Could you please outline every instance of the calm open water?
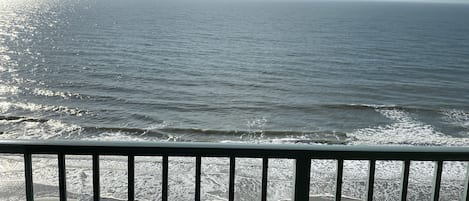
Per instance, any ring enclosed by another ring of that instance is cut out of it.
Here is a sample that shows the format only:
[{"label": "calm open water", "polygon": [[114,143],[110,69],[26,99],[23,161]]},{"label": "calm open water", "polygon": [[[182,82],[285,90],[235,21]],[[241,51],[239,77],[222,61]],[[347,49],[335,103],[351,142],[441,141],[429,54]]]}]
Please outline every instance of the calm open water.
[{"label": "calm open water", "polygon": [[18,0],[12,1],[0,0],[0,138],[5,139],[154,140],[278,143],[313,143],[451,145],[469,145],[469,4],[451,4],[360,2],[276,2],[117,0]]}]

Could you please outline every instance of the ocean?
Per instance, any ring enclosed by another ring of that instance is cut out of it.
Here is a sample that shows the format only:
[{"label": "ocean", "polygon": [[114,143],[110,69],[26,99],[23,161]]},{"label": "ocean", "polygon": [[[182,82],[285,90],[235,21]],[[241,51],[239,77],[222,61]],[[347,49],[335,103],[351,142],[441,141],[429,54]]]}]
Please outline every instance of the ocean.
[{"label": "ocean", "polygon": [[38,1],[21,0],[12,2],[3,0],[0,9],[0,85],[1,139],[59,139],[189,141],[233,141],[267,143],[299,142],[304,143],[332,143],[469,145],[469,5],[461,4],[361,2],[255,2],[219,1],[91,0],[67,1],[42,0]]},{"label": "ocean", "polygon": [[[469,4],[441,3],[322,1],[293,1],[131,0],[0,0],[0,139],[61,140],[161,141],[207,142],[333,144],[360,145],[469,146]],[[274,196],[277,200],[289,193]]]}]

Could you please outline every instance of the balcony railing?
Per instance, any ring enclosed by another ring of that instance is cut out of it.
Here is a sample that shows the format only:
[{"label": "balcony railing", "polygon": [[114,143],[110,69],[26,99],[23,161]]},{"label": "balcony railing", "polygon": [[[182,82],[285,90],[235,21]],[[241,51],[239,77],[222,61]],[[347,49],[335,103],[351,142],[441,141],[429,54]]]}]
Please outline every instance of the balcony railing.
[{"label": "balcony railing", "polygon": [[[401,185],[400,200],[407,200],[410,161],[434,161],[436,166],[433,179],[432,200],[439,200],[441,179],[444,161],[469,161],[469,147],[421,147],[399,146],[355,146],[333,145],[303,145],[291,144],[287,145],[233,144],[207,143],[169,143],[131,142],[103,142],[81,141],[0,141],[0,153],[9,154],[24,154],[26,201],[34,201],[31,154],[50,154],[58,156],[59,183],[60,201],[67,201],[66,188],[66,172],[65,155],[92,155],[93,183],[93,200],[100,201],[99,159],[100,155],[120,155],[128,157],[128,200],[133,201],[135,196],[134,185],[134,176],[135,156],[162,156],[162,190],[161,195],[163,201],[168,201],[168,156],[184,156],[195,157],[196,161],[195,182],[195,201],[200,201],[201,175],[201,157],[230,157],[229,170],[229,201],[234,201],[235,158],[262,158],[262,177],[261,200],[266,201],[267,195],[268,161],[272,158],[293,159],[297,162],[295,164],[294,201],[309,201],[311,159],[328,159],[337,160],[337,176],[335,196],[336,201],[341,200],[344,160],[369,160],[367,192],[367,200],[373,200],[373,190],[376,160],[392,160],[403,161],[402,180]],[[468,194],[468,181],[466,177],[463,200],[469,200]]]}]

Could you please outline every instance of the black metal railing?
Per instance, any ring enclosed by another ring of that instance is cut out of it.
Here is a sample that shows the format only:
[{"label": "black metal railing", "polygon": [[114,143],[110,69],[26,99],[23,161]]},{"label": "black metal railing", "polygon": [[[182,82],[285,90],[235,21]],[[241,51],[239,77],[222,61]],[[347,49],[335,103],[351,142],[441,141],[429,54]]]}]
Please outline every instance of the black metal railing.
[{"label": "black metal railing", "polygon": [[[52,154],[58,156],[59,182],[60,201],[67,201],[66,188],[66,172],[65,155],[92,155],[93,173],[93,196],[95,201],[100,201],[99,156],[104,155],[120,155],[128,157],[128,201],[134,201],[134,194],[135,156],[162,156],[162,201],[168,201],[168,156],[188,156],[196,158],[195,185],[195,195],[194,200],[200,201],[201,175],[201,157],[226,157],[230,158],[229,169],[229,201],[234,201],[235,162],[235,158],[262,158],[262,176],[261,201],[267,201],[267,178],[269,159],[276,158],[295,159],[295,164],[294,201],[309,201],[311,159],[332,159],[337,161],[336,201],[341,200],[344,160],[365,160],[369,161],[367,201],[373,200],[373,189],[375,174],[375,165],[377,160],[392,160],[403,161],[402,178],[400,200],[406,200],[410,165],[410,161],[435,161],[436,167],[434,173],[432,200],[439,200],[441,179],[444,161],[469,161],[469,147],[421,147],[399,146],[356,146],[334,145],[299,145],[295,144],[285,145],[231,144],[209,143],[164,143],[136,142],[103,142],[81,141],[0,141],[0,153],[17,154],[24,154],[26,201],[34,201],[31,154]],[[463,200],[469,200],[468,193],[468,180],[466,180]]]}]

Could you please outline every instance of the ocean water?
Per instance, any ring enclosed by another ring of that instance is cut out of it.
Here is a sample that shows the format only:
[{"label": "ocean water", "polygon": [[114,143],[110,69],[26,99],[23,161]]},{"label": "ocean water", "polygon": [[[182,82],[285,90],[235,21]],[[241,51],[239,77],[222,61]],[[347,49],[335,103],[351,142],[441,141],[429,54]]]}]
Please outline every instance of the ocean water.
[{"label": "ocean water", "polygon": [[228,1],[85,0],[71,1],[39,0],[20,0],[16,1],[0,1],[0,85],[1,139],[50,139],[210,141],[232,141],[270,143],[296,142],[309,143],[333,143],[469,145],[469,4],[447,4],[364,2],[262,2]]},{"label": "ocean water", "polygon": [[[469,146],[469,4],[383,2],[271,1],[101,0],[0,0],[0,139],[166,141],[273,143],[406,145]],[[25,197],[8,194],[21,188],[22,168],[21,158],[1,156],[0,175],[7,180],[0,181],[0,200],[20,200]],[[90,199],[90,159],[76,158],[69,162],[70,196],[83,200]],[[226,200],[226,162],[220,158],[207,161],[208,173],[203,173],[209,183],[202,189],[207,200]],[[376,176],[377,200],[398,199],[400,163],[382,162]],[[53,157],[39,156],[32,162],[43,168],[35,169],[36,195],[56,197],[55,165]],[[259,189],[260,172],[250,171],[261,164],[256,160],[238,163],[240,178],[236,188],[249,193],[237,195],[238,200],[256,200]],[[457,200],[461,194],[466,163],[456,162],[445,166],[442,197],[446,200]],[[269,194],[269,200],[281,200],[291,195],[291,162],[280,162],[268,173],[274,182],[269,184],[276,194]],[[191,183],[193,161],[175,158],[173,168],[181,174],[169,182],[179,187],[171,192],[172,200],[190,200],[193,187],[184,188]],[[363,198],[367,164],[351,160],[345,171],[344,195]],[[412,200],[427,200],[430,191],[432,163],[419,163],[412,166],[415,173],[409,190]],[[152,177],[158,177],[158,173],[151,170],[159,167],[160,163],[146,158],[136,165],[141,168],[136,178],[140,187],[137,193],[141,200],[154,200]],[[318,161],[312,174],[316,180],[311,185],[312,193],[327,194],[333,187],[330,181],[335,181],[332,161]],[[105,179],[102,190],[106,197],[125,199],[125,184]],[[112,158],[103,162],[103,179],[116,178],[125,174],[124,168],[106,169],[106,165],[117,167],[126,160]]]}]

